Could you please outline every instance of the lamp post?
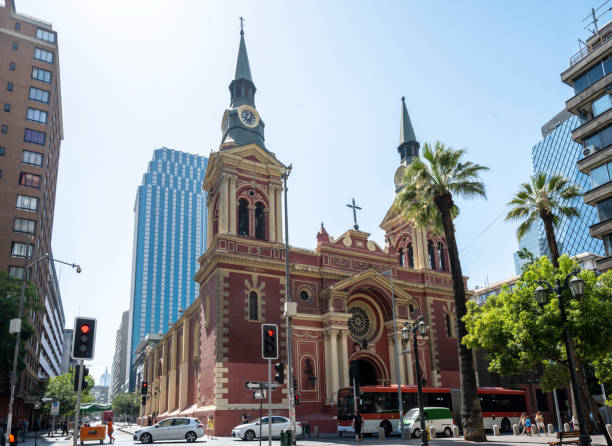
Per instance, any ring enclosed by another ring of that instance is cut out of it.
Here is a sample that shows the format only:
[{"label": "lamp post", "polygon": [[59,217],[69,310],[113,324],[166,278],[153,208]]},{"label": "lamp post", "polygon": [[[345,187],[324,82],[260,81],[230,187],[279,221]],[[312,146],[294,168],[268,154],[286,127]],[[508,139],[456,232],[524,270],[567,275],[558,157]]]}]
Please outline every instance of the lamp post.
[{"label": "lamp post", "polygon": [[567,326],[567,317],[564,299],[562,293],[569,288],[573,297],[580,300],[584,293],[584,281],[578,277],[580,271],[577,269],[569,273],[565,278],[562,283],[558,278],[554,287],[548,282],[544,280],[536,281],[539,285],[535,292],[535,297],[539,306],[543,307],[548,301],[549,295],[554,292],[558,299],[565,344],[570,369],[570,373],[572,389],[574,393],[580,432],[579,441],[581,446],[590,446],[591,439],[587,432],[583,414],[582,393],[579,387],[576,372],[576,366],[574,354],[569,333]]},{"label": "lamp post", "polygon": [[399,361],[399,356],[400,354],[399,350],[397,333],[396,310],[393,279],[392,274],[392,269],[381,273],[376,273],[376,275],[389,275],[392,301],[393,332],[393,336],[395,349],[395,366],[398,391],[398,402],[399,414],[400,432],[401,438],[404,438],[403,413],[400,366]]},{"label": "lamp post", "polygon": [[423,338],[427,332],[427,326],[424,320],[424,316],[421,314],[413,324],[406,322],[402,331],[402,338],[404,342],[409,342],[411,332],[412,333],[414,349],[415,363],[417,379],[417,394],[419,414],[421,433],[420,437],[422,446],[428,446],[428,442],[425,421],[425,415],[423,403],[422,384],[422,380],[421,373],[418,350],[417,331]]},{"label": "lamp post", "polygon": [[26,246],[26,250],[24,258],[24,268],[22,276],[22,281],[19,306],[18,312],[19,328],[16,334],[16,338],[12,368],[10,379],[10,395],[8,412],[7,417],[7,429],[5,433],[6,443],[9,444],[9,437],[12,427],[12,417],[17,379],[17,371],[21,334],[21,322],[23,315],[23,310],[25,302],[25,291],[28,273],[27,272],[30,267],[45,259],[68,265],[76,269],[79,274],[81,271],[81,267],[74,263],[70,263],[59,260],[53,258],[47,253],[41,257],[29,263],[28,262],[30,251],[30,243],[34,236],[27,238]]}]

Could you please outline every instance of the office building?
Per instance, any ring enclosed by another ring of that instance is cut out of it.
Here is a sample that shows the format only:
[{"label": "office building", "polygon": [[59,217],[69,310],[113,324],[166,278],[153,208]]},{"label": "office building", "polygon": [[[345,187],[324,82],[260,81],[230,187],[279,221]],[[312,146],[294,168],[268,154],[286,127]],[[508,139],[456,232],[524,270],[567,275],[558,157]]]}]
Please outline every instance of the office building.
[{"label": "office building", "polygon": [[127,390],[125,384],[126,380],[127,358],[127,354],[129,318],[129,311],[123,311],[121,321],[119,328],[116,333],[115,346],[115,350],[111,372],[110,394],[111,400],[116,394],[124,392]]},{"label": "office building", "polygon": [[583,146],[577,166],[581,173],[590,176],[590,186],[583,195],[584,202],[597,210],[598,221],[591,225],[589,229],[590,236],[603,241],[605,257],[597,261],[598,270],[604,271],[612,268],[612,102],[611,95],[612,88],[612,22],[609,22],[599,30],[597,23],[593,23],[595,32],[569,61],[569,66],[561,75],[561,80],[574,89],[573,96],[566,101],[566,110],[578,117],[579,122],[572,132],[572,139]]},{"label": "office building", "polygon": [[[154,151],[153,157],[143,178],[142,185],[138,187],[134,211],[135,215],[132,284],[130,308],[128,350],[130,368],[134,358],[134,353],[141,340],[149,333],[165,333],[171,324],[179,318],[182,310],[187,309],[198,296],[199,288],[193,278],[198,269],[197,259],[204,252],[206,229],[206,195],[201,187],[208,160],[204,157],[169,149],[165,147]],[[133,389],[133,369],[126,377]]]},{"label": "office building", "polygon": [[105,371],[100,377],[98,381],[98,385],[103,386],[109,387],[110,385],[110,379],[111,381],[110,375],[108,371],[108,366],[107,368],[106,366]]},{"label": "office building", "polygon": [[[0,7],[0,109],[0,269],[17,278],[23,278],[26,261],[48,255],[52,256],[51,246],[58,165],[61,142],[63,138],[61,92],[57,34],[50,23],[17,12],[14,0],[6,0],[5,5]],[[45,258],[27,270],[28,277],[35,283],[43,310],[32,314],[35,335],[25,344],[25,371],[21,373],[18,382],[15,417],[26,416],[19,397],[42,392],[41,381],[61,373],[64,318],[57,278],[52,263]],[[5,415],[7,405],[1,404],[0,416]],[[2,386],[0,400],[9,390]]]}]

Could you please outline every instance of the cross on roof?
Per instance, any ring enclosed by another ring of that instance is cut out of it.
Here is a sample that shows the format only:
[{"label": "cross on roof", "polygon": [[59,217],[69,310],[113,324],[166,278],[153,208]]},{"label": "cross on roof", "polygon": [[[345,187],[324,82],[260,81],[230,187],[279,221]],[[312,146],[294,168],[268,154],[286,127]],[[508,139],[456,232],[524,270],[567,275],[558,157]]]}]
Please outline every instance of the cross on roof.
[{"label": "cross on roof", "polygon": [[357,221],[356,210],[362,210],[362,208],[356,205],[354,197],[352,200],[352,204],[347,204],[346,206],[353,209],[354,224],[354,228],[355,230],[359,230],[359,225],[358,227]]},{"label": "cross on roof", "polygon": [[239,19],[240,20],[241,34],[244,34],[243,27],[244,29],[244,17],[242,16],[240,16]]}]

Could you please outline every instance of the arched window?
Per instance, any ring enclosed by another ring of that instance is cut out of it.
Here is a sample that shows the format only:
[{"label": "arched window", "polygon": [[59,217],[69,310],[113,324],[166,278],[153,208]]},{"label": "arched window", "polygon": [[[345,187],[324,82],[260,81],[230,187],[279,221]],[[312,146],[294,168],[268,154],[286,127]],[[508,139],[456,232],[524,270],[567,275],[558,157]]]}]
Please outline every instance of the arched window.
[{"label": "arched window", "polygon": [[414,256],[412,243],[408,243],[407,250],[408,261],[408,265],[410,268],[414,268]]},{"label": "arched window", "polygon": [[450,317],[449,313],[445,313],[445,319],[446,325],[447,337],[454,337],[454,330],[453,328],[451,316]]},{"label": "arched window", "polygon": [[264,211],[265,207],[262,203],[257,203],[255,207],[255,238],[262,240],[266,240],[265,221],[265,215]]},{"label": "arched window", "polygon": [[398,254],[399,266],[403,267],[404,265],[404,250],[403,248],[399,248]]},{"label": "arched window", "polygon": [[249,319],[252,320],[258,320],[259,318],[259,307],[258,296],[256,292],[255,291],[251,291],[249,295]]},{"label": "arched window", "polygon": [[429,268],[434,270],[436,269],[435,256],[435,251],[433,242],[430,240],[428,240],[428,252]]},{"label": "arched window", "polygon": [[444,253],[444,245],[442,242],[438,242],[438,255],[439,269],[442,271],[446,271],[446,265]]},{"label": "arched window", "polygon": [[238,218],[238,235],[242,235],[249,236],[249,218],[248,201],[245,199],[239,199]]}]

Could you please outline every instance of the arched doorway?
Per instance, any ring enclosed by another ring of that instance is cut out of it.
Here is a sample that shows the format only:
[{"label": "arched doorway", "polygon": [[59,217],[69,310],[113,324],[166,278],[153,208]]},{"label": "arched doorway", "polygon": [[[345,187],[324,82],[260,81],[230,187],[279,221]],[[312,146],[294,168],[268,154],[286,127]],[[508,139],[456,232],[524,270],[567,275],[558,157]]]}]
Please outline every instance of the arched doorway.
[{"label": "arched doorway", "polygon": [[357,365],[358,375],[358,382],[360,386],[369,385],[376,385],[379,381],[379,377],[376,369],[373,364],[369,361],[364,359],[358,359],[354,361]]}]

